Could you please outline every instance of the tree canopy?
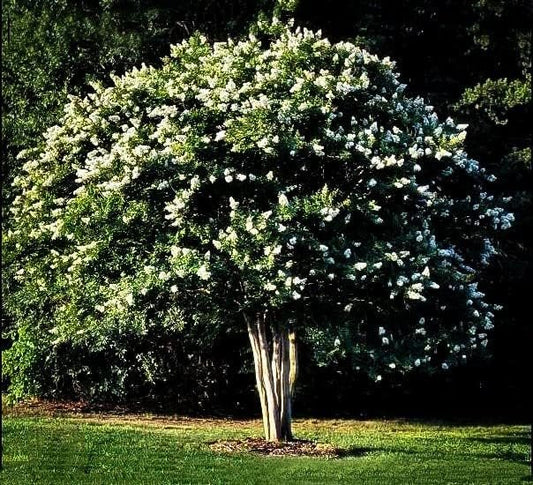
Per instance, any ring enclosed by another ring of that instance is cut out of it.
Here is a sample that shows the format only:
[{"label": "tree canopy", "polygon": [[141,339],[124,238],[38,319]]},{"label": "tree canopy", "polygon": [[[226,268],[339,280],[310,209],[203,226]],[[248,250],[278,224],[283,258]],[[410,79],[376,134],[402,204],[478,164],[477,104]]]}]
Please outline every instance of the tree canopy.
[{"label": "tree canopy", "polygon": [[487,344],[487,331],[493,327],[494,309],[478,289],[477,272],[495,252],[491,239],[496,231],[510,227],[514,217],[486,191],[493,178],[463,151],[466,127],[438,117],[422,99],[407,96],[392,63],[347,42],[332,43],[314,31],[288,28],[276,20],[270,25],[261,22],[246,40],[211,43],[199,34],[174,46],[161,68],[145,66],[114,78],[112,87],[93,84],[94,92],[83,98],[71,97],[60,124],[49,129],[43,145],[20,153],[24,172],[15,179],[17,194],[12,207],[13,226],[6,234],[15,281],[7,301],[18,322],[19,339],[7,357],[13,359],[32,338],[24,339],[38,327],[42,344],[53,347],[65,342],[88,341],[96,348],[112,344],[109,336],[120,330],[142,334],[153,328],[178,328],[190,321],[203,325],[240,325],[260,318],[274,334],[287,330],[304,333],[328,346],[328,328],[346,327],[363,367],[379,381],[383,369],[405,371],[424,364],[446,369]]}]

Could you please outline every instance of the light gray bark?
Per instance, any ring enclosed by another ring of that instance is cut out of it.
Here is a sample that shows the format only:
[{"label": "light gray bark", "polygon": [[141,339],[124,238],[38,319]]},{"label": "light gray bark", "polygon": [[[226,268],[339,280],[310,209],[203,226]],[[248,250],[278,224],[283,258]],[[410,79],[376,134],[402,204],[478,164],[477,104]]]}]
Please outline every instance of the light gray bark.
[{"label": "light gray bark", "polygon": [[261,405],[265,437],[269,441],[292,440],[292,398],[297,371],[297,358],[295,333],[286,329],[271,328],[271,346],[269,342],[267,332],[267,319],[265,314],[252,316],[245,316],[250,341],[253,353],[257,387]]},{"label": "light gray bark", "polygon": [[257,330],[250,320],[245,315],[245,319],[247,324],[248,332],[253,354],[257,388],[260,400],[265,437],[268,439],[270,427],[269,422],[268,404],[267,403],[266,391],[263,382],[263,367],[261,361],[261,354],[259,348],[259,341],[257,333]]}]

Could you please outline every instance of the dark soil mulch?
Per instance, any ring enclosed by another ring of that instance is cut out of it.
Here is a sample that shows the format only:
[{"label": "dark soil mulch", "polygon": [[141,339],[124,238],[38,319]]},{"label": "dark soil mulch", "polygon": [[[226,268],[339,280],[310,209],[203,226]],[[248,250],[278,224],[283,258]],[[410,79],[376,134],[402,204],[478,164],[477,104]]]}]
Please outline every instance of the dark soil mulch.
[{"label": "dark soil mulch", "polygon": [[272,456],[310,456],[332,458],[341,456],[340,450],[328,444],[323,444],[305,440],[297,440],[279,443],[267,441],[261,438],[248,438],[240,440],[219,440],[208,444],[213,451],[225,453],[231,453],[248,452],[261,455]]}]

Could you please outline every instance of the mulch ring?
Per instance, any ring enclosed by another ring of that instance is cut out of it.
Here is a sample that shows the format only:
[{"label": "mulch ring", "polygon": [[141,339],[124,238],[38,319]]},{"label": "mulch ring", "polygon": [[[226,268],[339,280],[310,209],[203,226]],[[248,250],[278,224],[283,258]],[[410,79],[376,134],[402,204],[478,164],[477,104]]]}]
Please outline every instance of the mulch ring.
[{"label": "mulch ring", "polygon": [[305,456],[329,458],[335,458],[340,456],[340,451],[331,445],[304,440],[297,440],[279,443],[267,441],[261,438],[247,438],[240,440],[219,440],[208,443],[211,449],[216,452],[225,453],[238,453],[247,452],[260,455],[269,456]]}]

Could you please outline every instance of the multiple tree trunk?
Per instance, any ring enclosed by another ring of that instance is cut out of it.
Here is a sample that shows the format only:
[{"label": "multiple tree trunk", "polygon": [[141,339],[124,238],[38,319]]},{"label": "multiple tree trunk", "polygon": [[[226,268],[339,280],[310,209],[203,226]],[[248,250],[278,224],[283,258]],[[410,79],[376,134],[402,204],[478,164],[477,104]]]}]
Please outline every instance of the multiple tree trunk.
[{"label": "multiple tree trunk", "polygon": [[295,330],[289,328],[270,326],[270,342],[267,333],[267,314],[260,314],[253,317],[245,316],[254,359],[255,370],[258,393],[260,398],[265,436],[268,441],[287,441],[292,439],[292,396],[297,373],[297,353]]}]

